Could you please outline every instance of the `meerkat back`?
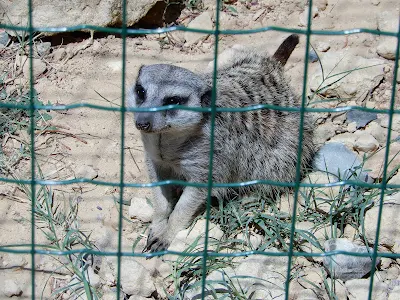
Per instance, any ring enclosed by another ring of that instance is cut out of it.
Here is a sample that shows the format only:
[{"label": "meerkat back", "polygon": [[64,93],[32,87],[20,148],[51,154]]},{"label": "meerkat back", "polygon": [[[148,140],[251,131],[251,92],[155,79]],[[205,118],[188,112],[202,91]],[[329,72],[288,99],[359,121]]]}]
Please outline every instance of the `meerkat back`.
[{"label": "meerkat back", "polygon": [[[215,168],[214,177],[224,182],[237,182],[264,179],[279,182],[293,182],[295,177],[296,164],[300,162],[303,173],[309,165],[314,152],[314,148],[312,140],[313,132],[311,119],[305,116],[303,126],[303,143],[301,160],[297,162],[297,154],[299,141],[300,111],[291,112],[283,109],[290,107],[299,109],[301,98],[293,93],[283,71],[284,66],[299,40],[297,35],[290,35],[281,45],[272,57],[268,57],[266,54],[243,48],[239,48],[234,51],[234,57],[218,70],[217,81],[217,106],[231,108],[252,106],[262,104],[272,105],[272,108],[252,110],[247,112],[224,112],[217,114],[215,132]],[[255,185],[240,188],[238,192],[245,193],[256,191],[274,197],[279,192],[288,189],[271,185]],[[220,189],[215,192],[223,196],[230,190]],[[206,75],[207,80],[211,85],[213,73]]]}]

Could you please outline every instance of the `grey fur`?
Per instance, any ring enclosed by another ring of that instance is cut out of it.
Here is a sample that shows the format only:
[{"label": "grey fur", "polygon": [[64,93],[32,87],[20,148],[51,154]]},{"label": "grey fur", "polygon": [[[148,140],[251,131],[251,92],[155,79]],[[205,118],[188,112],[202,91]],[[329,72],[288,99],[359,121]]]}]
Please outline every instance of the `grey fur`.
[{"label": "grey fur", "polygon": [[[289,112],[274,110],[256,110],[242,113],[218,113],[216,117],[213,177],[215,183],[239,182],[260,179],[265,179],[281,182],[291,182],[295,181],[300,116],[299,112]],[[141,130],[150,178],[153,181],[173,179],[205,183],[208,179],[208,174],[210,143],[210,118],[208,114],[184,110],[169,110],[160,112],[134,112],[137,128]],[[278,56],[271,58],[250,50],[238,50],[231,62],[219,69],[217,79],[217,107],[240,107],[263,104],[300,107],[299,97],[294,95],[284,77],[282,67],[296,44],[291,43],[286,56],[282,54],[282,45]],[[213,73],[196,74],[188,70],[170,65],[160,64],[141,67],[137,80],[128,98],[130,107],[155,107],[173,103],[195,107],[209,106],[211,101],[212,81]],[[177,232],[187,227],[204,206],[206,198],[206,189],[184,187],[182,192],[175,186],[164,186],[155,188],[154,208],[155,212],[147,243],[147,250],[158,251],[167,249]],[[256,192],[267,197],[275,197],[288,188],[266,185],[252,185],[236,189],[214,188],[211,195],[226,201],[232,193],[242,195]],[[303,149],[301,164],[302,172],[308,166],[312,158],[314,149],[312,141],[313,130],[311,121],[307,116],[304,120]]]}]

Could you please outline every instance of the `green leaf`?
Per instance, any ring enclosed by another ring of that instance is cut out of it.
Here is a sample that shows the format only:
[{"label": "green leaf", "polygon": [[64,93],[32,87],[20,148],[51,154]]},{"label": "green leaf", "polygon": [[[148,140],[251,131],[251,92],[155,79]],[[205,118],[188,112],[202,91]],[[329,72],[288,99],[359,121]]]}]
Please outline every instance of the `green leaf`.
[{"label": "green leaf", "polygon": [[52,119],[52,116],[46,113],[44,113],[40,116],[44,119],[42,120],[48,121]]}]

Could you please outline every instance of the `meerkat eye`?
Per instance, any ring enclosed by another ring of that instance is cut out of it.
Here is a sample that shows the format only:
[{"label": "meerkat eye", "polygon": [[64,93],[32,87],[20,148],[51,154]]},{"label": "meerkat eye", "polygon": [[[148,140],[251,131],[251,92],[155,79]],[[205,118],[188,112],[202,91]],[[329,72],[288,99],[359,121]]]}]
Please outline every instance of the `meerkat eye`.
[{"label": "meerkat eye", "polygon": [[139,84],[138,83],[135,87],[135,92],[137,96],[141,103],[144,102],[146,94],[146,92],[144,88]]},{"label": "meerkat eye", "polygon": [[185,102],[185,99],[181,97],[175,96],[171,97],[168,97],[164,99],[163,104],[164,105],[176,105],[181,104]]}]

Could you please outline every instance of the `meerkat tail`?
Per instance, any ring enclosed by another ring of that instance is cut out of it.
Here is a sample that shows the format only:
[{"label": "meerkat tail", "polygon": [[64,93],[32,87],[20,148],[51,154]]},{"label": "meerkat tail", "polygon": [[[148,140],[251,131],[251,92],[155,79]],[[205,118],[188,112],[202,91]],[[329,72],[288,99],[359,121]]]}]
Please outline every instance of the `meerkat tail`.
[{"label": "meerkat tail", "polygon": [[286,63],[288,59],[298,43],[299,43],[299,37],[297,34],[293,34],[291,35],[285,39],[276,51],[273,56],[274,59],[278,61],[284,66]]}]

